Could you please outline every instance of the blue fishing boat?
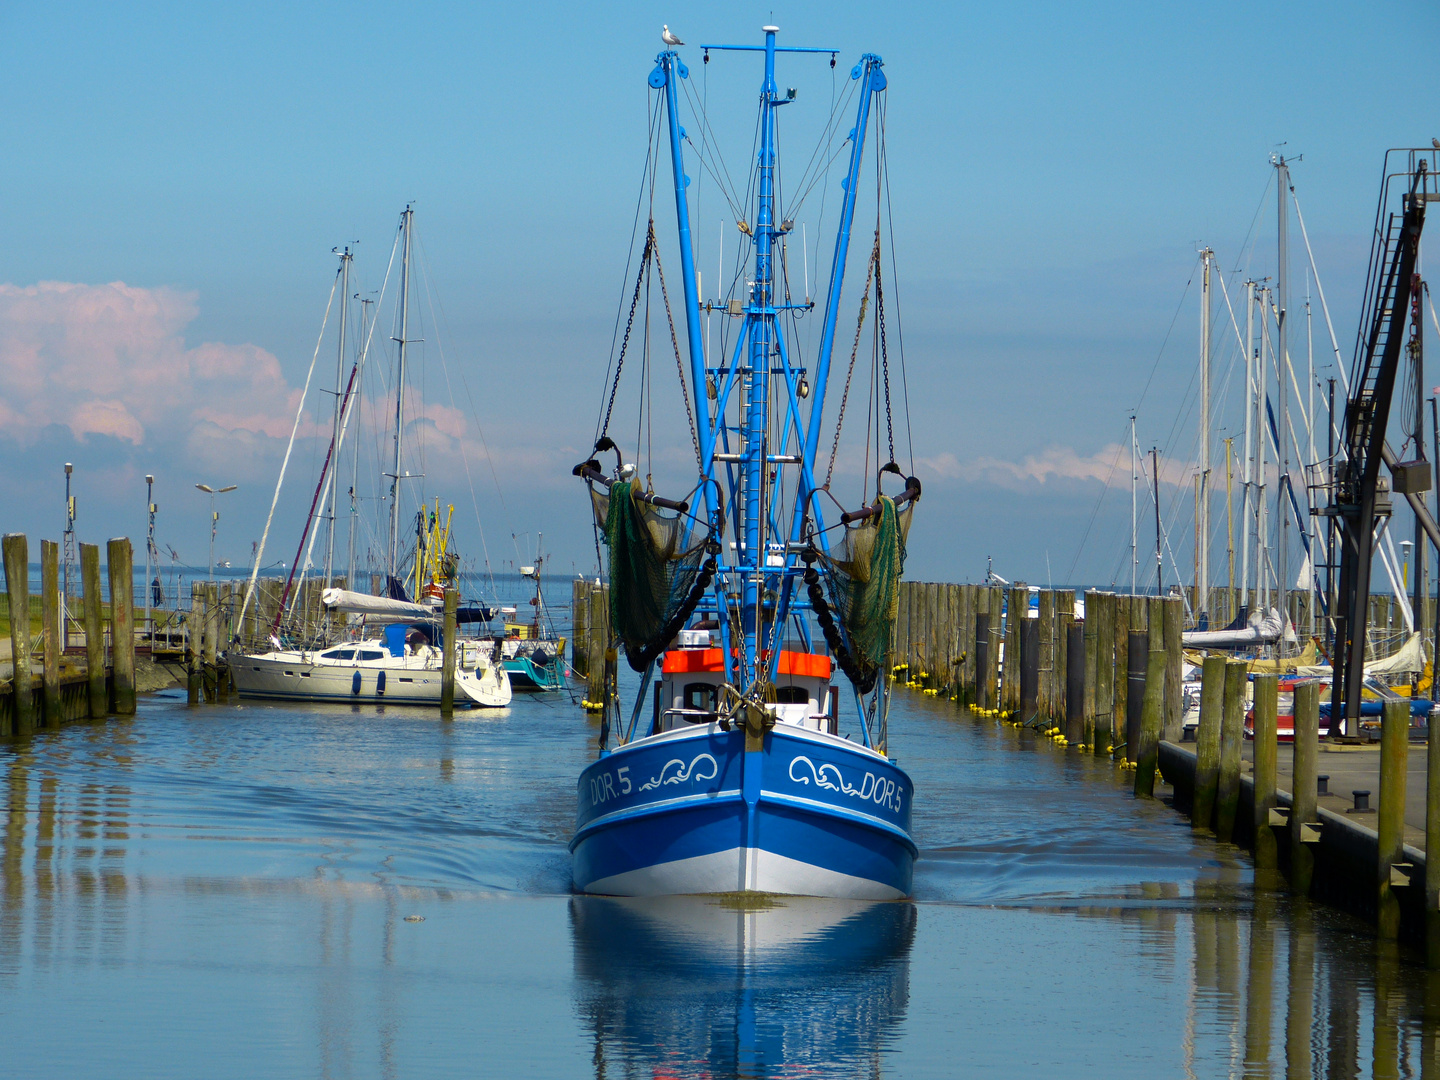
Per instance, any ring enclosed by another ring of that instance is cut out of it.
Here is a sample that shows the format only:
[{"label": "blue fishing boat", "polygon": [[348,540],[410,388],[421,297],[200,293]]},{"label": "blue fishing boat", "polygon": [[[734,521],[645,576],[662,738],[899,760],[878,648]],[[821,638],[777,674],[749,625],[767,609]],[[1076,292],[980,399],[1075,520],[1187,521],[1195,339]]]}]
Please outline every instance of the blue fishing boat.
[{"label": "blue fishing boat", "polygon": [[[889,752],[887,671],[906,539],[921,483],[896,463],[891,371],[883,282],[889,278],[881,227],[889,206],[883,144],[885,76],[879,56],[864,54],[833,98],[830,117],[799,190],[824,182],[828,162],[846,156],[829,288],[822,309],[795,288],[792,236],[804,194],[785,200],[779,180],[776,114],[797,97],[775,81],[777,56],[836,65],[834,49],[782,47],[768,25],[761,45],[704,45],[704,60],[761,55],[764,65],[753,170],[744,193],[728,189],[703,97],[687,90],[688,68],[674,47],[661,52],[650,75],[649,225],[637,210],[638,270],[592,457],[573,471],[586,482],[607,565],[612,635],[640,682],[627,710],[613,697],[602,714],[598,758],[579,776],[576,830],[570,845],[577,891],[615,895],[758,892],[891,900],[909,895],[916,849],[910,830],[914,785]],[[683,499],[655,494],[654,475],[675,477],[674,452],[656,454],[637,436],[630,461],[615,439],[641,426],[611,426],[636,326],[641,413],[654,421],[653,373],[677,368],[694,461]],[[728,288],[703,304],[727,322],[728,343],[708,354],[691,227],[685,147],[726,195],[744,250]],[[873,144],[864,188],[873,194],[876,228],[843,391],[833,420],[824,411],[867,142]],[[669,156],[684,315],[681,329],[672,320],[652,197]],[[862,470],[836,461],[851,386],[866,399]],[[674,362],[650,355],[654,282],[664,302]],[[814,313],[823,320],[814,351],[804,349],[795,324]],[[856,509],[846,512],[837,500],[843,484],[853,479]],[[687,136],[680,111],[687,106],[704,138]],[[834,147],[850,109],[856,118],[847,138]],[[825,427],[829,461],[818,458]]]}]

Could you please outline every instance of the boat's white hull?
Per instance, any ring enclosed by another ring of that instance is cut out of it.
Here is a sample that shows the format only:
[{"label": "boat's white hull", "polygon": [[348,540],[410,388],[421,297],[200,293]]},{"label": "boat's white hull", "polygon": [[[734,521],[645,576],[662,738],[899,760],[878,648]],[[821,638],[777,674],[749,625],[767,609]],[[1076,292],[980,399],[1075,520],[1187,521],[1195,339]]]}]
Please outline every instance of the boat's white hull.
[{"label": "boat's white hull", "polygon": [[902,900],[907,893],[881,882],[828,869],[756,847],[735,847],[727,850],[658,864],[591,881],[585,889],[592,894],[639,897],[748,892],[862,900]]},{"label": "boat's white hull", "polygon": [[[228,666],[240,696],[299,701],[343,701],[438,706],[441,700],[442,673],[438,664],[429,658],[387,656],[381,661],[327,662],[312,653],[282,651],[258,655],[230,654]],[[455,702],[458,706],[503,707],[510,703],[513,691],[503,666],[486,662],[473,670],[456,670]]]}]

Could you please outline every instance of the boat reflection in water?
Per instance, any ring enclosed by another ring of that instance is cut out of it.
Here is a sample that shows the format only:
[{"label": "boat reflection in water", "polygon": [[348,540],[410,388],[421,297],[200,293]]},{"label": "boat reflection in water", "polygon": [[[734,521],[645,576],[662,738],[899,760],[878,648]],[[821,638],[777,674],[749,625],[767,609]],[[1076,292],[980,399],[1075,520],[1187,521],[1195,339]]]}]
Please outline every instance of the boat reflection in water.
[{"label": "boat reflection in water", "polygon": [[579,1012],[594,1036],[595,1076],[718,1077],[852,1076],[879,1070],[880,1057],[897,1039],[909,997],[909,957],[916,927],[916,908],[908,903],[739,895],[729,896],[681,896],[638,898],[573,897],[570,906]]}]

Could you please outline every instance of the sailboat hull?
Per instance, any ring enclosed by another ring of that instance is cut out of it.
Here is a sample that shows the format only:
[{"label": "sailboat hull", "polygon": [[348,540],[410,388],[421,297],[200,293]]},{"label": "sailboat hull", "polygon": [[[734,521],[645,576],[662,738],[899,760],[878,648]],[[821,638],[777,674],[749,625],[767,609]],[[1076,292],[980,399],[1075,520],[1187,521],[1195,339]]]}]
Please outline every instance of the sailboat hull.
[{"label": "sailboat hull", "polygon": [[[230,654],[228,660],[233,681],[241,697],[299,701],[341,701],[429,706],[440,706],[442,675],[439,663],[429,660],[387,657],[378,661],[329,663],[311,653],[280,651],[259,655]],[[502,707],[509,705],[512,694],[509,678],[502,666],[487,663],[481,669],[456,671],[455,706]]]},{"label": "sailboat hull", "polygon": [[879,900],[909,896],[916,848],[909,834],[912,785],[904,771],[883,757],[838,737],[779,724],[764,736],[763,749],[746,753],[744,733],[711,725],[638,740],[601,758],[580,774],[576,836],[572,841],[574,887],[588,893],[636,896],[737,892],[756,892]]}]

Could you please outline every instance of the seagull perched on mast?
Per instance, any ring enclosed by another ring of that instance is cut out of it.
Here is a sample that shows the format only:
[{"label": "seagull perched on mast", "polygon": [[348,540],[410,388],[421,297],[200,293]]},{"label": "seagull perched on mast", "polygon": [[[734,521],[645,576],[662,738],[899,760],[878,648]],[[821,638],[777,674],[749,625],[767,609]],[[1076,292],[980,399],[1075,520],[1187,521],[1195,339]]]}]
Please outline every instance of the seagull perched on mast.
[{"label": "seagull perched on mast", "polygon": [[662,24],[662,40],[666,45],[673,46],[679,46],[685,43],[670,31],[667,24]]}]

